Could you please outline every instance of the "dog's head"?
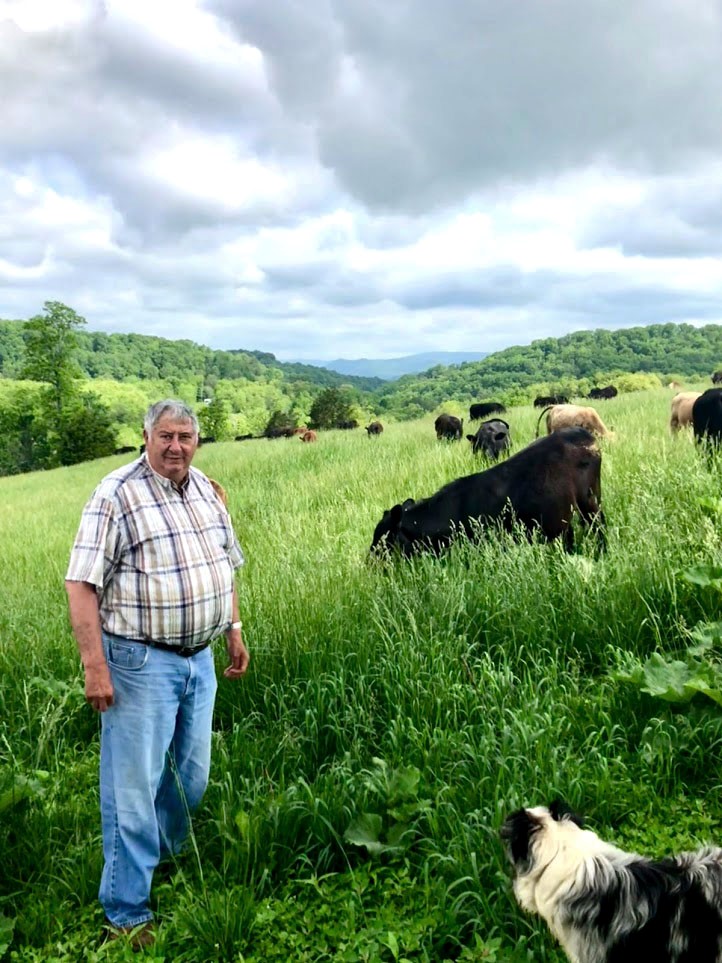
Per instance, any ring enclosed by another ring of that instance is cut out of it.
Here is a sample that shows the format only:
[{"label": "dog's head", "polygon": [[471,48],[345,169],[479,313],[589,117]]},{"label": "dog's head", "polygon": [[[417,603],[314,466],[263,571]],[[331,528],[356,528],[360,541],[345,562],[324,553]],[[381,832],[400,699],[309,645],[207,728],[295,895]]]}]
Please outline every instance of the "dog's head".
[{"label": "dog's head", "polygon": [[593,832],[584,829],[582,819],[563,801],[555,801],[548,807],[523,808],[511,813],[502,826],[501,833],[515,874],[514,885],[515,895],[522,908],[530,912],[537,912],[547,919],[551,908],[549,901],[555,899],[573,883],[579,866],[588,856],[593,855],[606,845]]},{"label": "dog's head", "polygon": [[508,855],[517,874],[527,874],[536,864],[549,862],[548,858],[558,849],[562,838],[579,831],[583,825],[582,819],[563,801],[556,800],[547,807],[523,808],[515,811],[508,816],[501,828],[501,837],[505,841]]}]

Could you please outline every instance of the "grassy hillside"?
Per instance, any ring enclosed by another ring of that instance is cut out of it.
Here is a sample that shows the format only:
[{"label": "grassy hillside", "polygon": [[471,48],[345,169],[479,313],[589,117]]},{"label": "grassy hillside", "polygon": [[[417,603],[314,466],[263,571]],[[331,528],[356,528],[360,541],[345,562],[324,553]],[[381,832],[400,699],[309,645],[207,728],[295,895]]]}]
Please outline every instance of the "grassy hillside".
[{"label": "grassy hillside", "polygon": [[[381,512],[403,497],[424,497],[452,478],[478,469],[467,444],[437,444],[431,418],[388,426],[381,438],[369,439],[363,431],[322,433],[314,446],[291,440],[219,444],[199,450],[195,464],[223,483],[248,563],[239,575],[242,617],[253,664],[245,681],[219,683],[211,786],[194,823],[194,845],[175,871],[161,873],[153,893],[162,927],[155,958],[178,961],[427,961],[563,961],[544,928],[522,915],[515,904],[497,829],[509,809],[562,795],[587,814],[594,829],[619,844],[657,855],[722,837],[720,709],[692,703],[681,710],[615,679],[613,669],[658,650],[676,654],[699,619],[717,619],[720,595],[682,579],[689,566],[719,562],[719,470],[710,470],[686,434],[672,440],[667,429],[671,390],[630,394],[597,406],[618,437],[603,444],[603,498],[609,525],[609,552],[598,560],[584,543],[573,557],[552,546],[486,539],[480,546],[459,546],[443,559],[423,558],[385,568],[369,563],[367,548]],[[102,918],[95,901],[101,862],[97,798],[98,720],[83,701],[78,659],[69,628],[62,580],[81,507],[99,478],[125,460],[117,457],[60,470],[1,479],[0,652],[0,911],[15,925],[9,959],[27,962],[133,958],[95,949]],[[537,414],[528,405],[509,411],[515,449],[533,439]],[[218,669],[224,666],[222,646],[215,645]]]}]

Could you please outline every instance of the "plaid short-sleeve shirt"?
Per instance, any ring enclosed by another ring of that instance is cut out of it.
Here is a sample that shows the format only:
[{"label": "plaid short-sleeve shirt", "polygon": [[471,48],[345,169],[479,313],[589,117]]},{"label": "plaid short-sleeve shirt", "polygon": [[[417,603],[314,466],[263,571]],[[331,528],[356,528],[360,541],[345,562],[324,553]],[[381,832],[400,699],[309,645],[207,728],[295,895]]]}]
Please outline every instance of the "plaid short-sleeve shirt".
[{"label": "plaid short-sleeve shirt", "polygon": [[191,467],[182,490],[153,470],[144,456],[103,478],[83,510],[65,579],[92,583],[98,592],[101,624],[107,632],[133,639],[164,642],[175,645],[197,645],[216,637],[230,625],[232,614],[233,572],[244,560],[228,514],[203,472]]}]

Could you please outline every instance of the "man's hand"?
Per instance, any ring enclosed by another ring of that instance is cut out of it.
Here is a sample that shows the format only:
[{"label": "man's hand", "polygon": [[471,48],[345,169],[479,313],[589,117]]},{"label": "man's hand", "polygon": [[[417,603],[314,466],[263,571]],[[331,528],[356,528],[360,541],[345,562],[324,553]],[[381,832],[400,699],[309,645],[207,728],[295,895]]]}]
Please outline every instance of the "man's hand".
[{"label": "man's hand", "polygon": [[249,665],[250,657],[248,652],[243,642],[240,629],[229,629],[226,634],[227,648],[230,663],[224,671],[224,677],[231,679],[237,679],[244,675]]},{"label": "man's hand", "polygon": [[114,695],[112,683],[107,663],[103,661],[102,663],[96,663],[85,667],[85,692],[86,700],[95,711],[104,712],[113,704]]}]

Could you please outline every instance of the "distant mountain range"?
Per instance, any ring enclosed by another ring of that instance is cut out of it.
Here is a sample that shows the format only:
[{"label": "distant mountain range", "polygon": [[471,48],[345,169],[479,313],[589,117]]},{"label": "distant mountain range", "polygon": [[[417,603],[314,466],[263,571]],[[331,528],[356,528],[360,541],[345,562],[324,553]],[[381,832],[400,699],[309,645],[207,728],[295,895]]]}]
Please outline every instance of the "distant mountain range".
[{"label": "distant mountain range", "polygon": [[388,381],[395,380],[403,375],[422,372],[438,365],[456,365],[466,362],[479,361],[487,356],[489,352],[427,352],[388,359],[336,359],[331,361],[323,360],[304,360],[303,364],[319,367],[347,375],[378,378]]}]

